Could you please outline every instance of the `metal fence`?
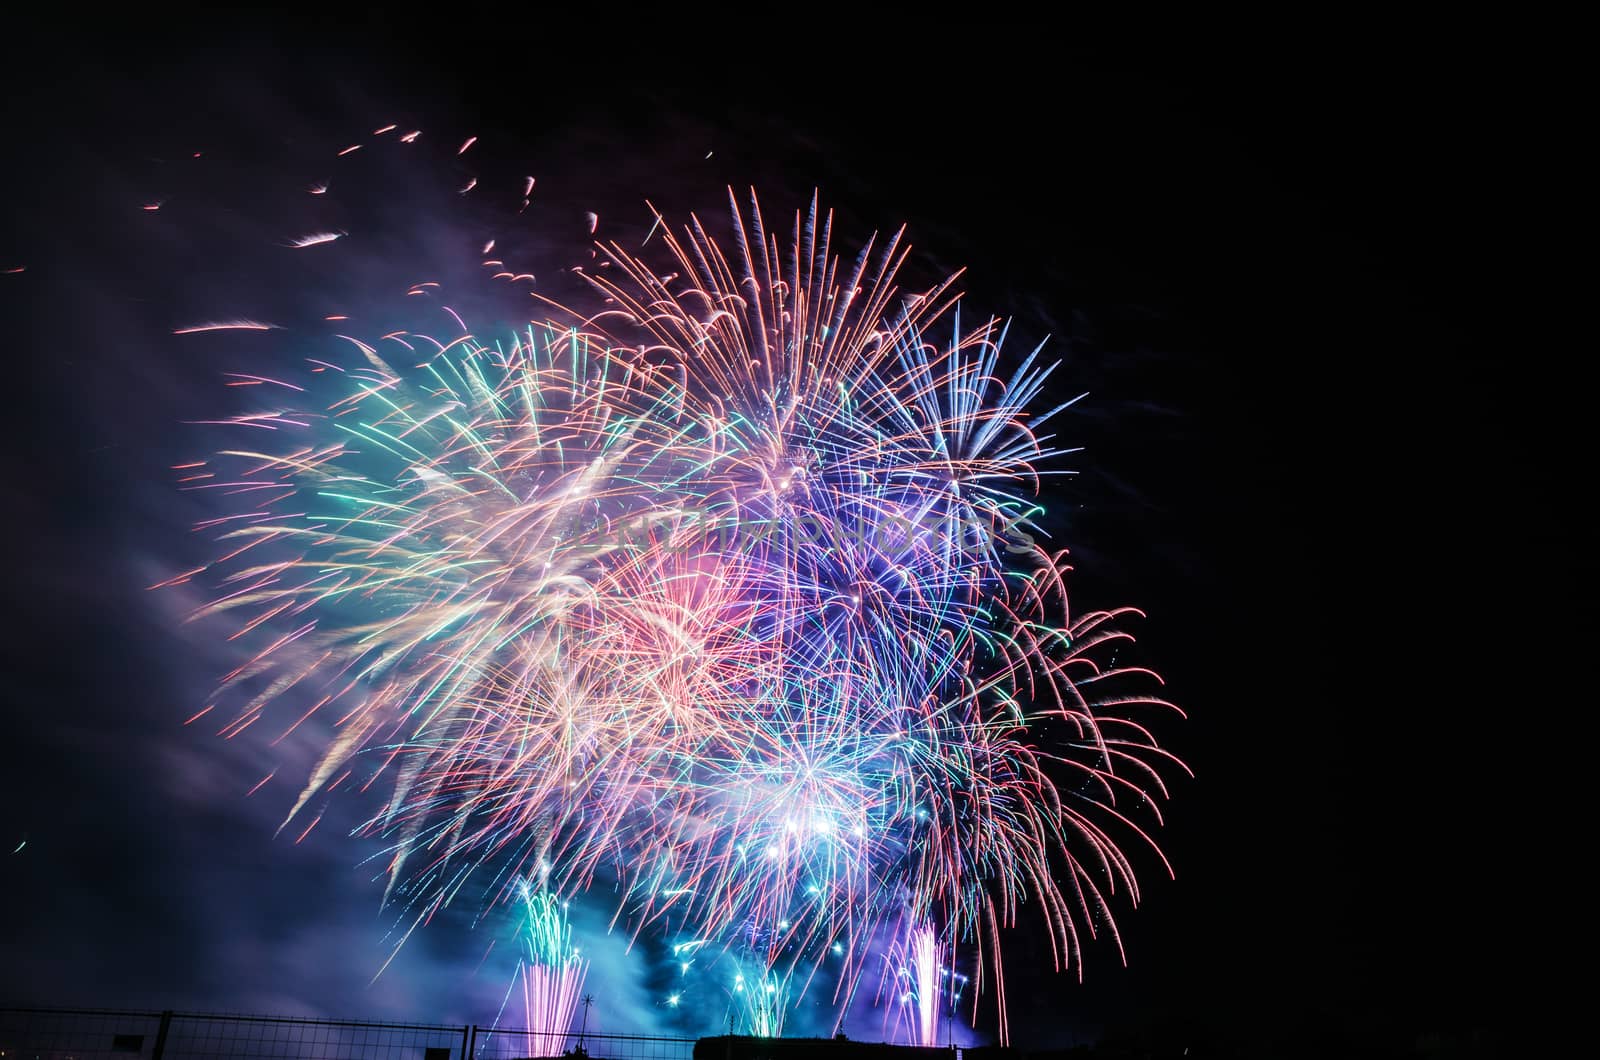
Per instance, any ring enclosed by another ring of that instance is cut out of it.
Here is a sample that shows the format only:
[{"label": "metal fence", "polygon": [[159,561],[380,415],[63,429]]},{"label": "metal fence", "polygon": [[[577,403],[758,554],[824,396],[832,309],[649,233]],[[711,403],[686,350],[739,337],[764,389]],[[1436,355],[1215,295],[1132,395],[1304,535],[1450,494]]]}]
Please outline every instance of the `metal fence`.
[{"label": "metal fence", "polygon": [[540,1057],[587,1056],[596,1060],[692,1060],[695,1039],[534,1031],[514,1029],[218,1014],[15,1008],[0,1010],[0,1060],[446,1060],[520,1060]]}]

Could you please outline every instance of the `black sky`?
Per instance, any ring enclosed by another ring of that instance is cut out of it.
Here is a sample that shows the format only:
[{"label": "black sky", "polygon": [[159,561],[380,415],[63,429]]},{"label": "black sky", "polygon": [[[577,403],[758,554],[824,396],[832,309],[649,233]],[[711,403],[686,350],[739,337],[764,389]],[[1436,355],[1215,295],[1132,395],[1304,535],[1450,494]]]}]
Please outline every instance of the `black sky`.
[{"label": "black sky", "polygon": [[[270,826],[154,783],[184,710],[174,690],[203,686],[138,588],[160,540],[161,434],[155,415],[116,417],[116,330],[98,328],[74,297],[161,284],[99,223],[97,202],[121,193],[115,161],[140,143],[225,138],[274,114],[290,131],[371,106],[474,127],[537,155],[555,196],[716,210],[728,182],[796,203],[815,185],[864,230],[904,220],[935,265],[966,265],[973,304],[1014,317],[1025,340],[1054,334],[1066,390],[1092,392],[1072,430],[1086,450],[1061,529],[1078,558],[1080,607],[1133,602],[1149,612],[1142,643],[1193,720],[1165,733],[1199,774],[1178,786],[1164,840],[1179,877],[1165,882],[1151,862],[1145,905],[1125,917],[1130,968],[1096,947],[1084,983],[1028,974],[1038,955],[1013,957],[1012,1007],[1018,1032],[1090,1038],[1168,1026],[1222,1043],[1408,1041],[1429,1030],[1465,1036],[1506,1024],[1538,930],[1526,918],[1542,743],[1582,694],[1570,670],[1588,626],[1571,485],[1584,452],[1576,378],[1526,298],[1559,296],[1531,279],[1559,168],[1544,153],[1556,84],[1530,78],[1510,43],[1485,30],[1209,26],[1117,35],[1037,20],[842,24],[792,11],[789,28],[686,18],[650,48],[638,35],[510,10],[439,25],[435,15],[154,24],[81,36],[58,27],[8,43],[7,221],[0,262],[31,267],[0,282],[13,363],[6,491],[5,775],[0,778],[0,1001],[317,1006],[316,988],[361,1004],[378,922],[337,850],[317,860],[270,843]],[[298,984],[280,961],[244,990],[213,972],[250,963],[222,950],[287,947],[306,908],[338,892],[348,964]],[[460,1017],[464,1003],[435,1013],[421,988],[397,1002],[424,1020]]]}]

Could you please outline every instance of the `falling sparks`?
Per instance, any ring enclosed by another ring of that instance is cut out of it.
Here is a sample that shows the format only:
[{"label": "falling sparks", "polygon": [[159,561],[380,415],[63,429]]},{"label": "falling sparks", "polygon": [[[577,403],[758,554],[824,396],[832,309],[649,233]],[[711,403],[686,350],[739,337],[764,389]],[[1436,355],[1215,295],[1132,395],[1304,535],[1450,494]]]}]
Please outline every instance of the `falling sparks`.
[{"label": "falling sparks", "polygon": [[322,818],[322,813],[318,813],[295,839],[293,844],[298,845],[306,839]]},{"label": "falling sparks", "polygon": [[227,385],[234,386],[274,385],[298,392],[303,392],[305,388],[286,382],[268,377],[234,372],[227,372],[222,375],[235,380]]}]

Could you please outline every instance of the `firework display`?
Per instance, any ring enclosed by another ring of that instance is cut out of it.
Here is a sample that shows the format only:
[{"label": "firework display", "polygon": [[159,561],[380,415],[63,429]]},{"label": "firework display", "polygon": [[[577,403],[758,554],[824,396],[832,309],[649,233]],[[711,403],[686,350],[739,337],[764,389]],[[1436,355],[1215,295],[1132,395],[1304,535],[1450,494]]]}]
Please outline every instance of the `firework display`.
[{"label": "firework display", "polygon": [[[221,548],[205,577],[216,591],[200,613],[229,623],[249,657],[221,681],[226,736],[258,725],[276,740],[313,721],[331,736],[286,816],[297,827],[327,792],[346,783],[383,796],[363,830],[387,849],[387,895],[407,909],[404,935],[464,891],[522,908],[527,951],[521,975],[530,1028],[566,1031],[585,977],[562,903],[608,902],[618,931],[679,939],[675,955],[729,959],[724,991],[748,1033],[777,1034],[797,998],[816,995],[841,1016],[883,972],[886,938],[914,970],[912,1040],[938,1042],[942,981],[962,960],[1005,1031],[1004,933],[1022,920],[1049,937],[1058,967],[1080,972],[1087,937],[1115,929],[1113,899],[1139,900],[1133,843],[1159,854],[1148,833],[1178,760],[1160,747],[1150,722],[1173,708],[1148,670],[1111,661],[1134,610],[1070,612],[1065,553],[1047,547],[1038,496],[1061,450],[1046,430],[1059,408],[1035,409],[1051,371],[1035,351],[1001,373],[1002,324],[963,320],[952,280],[912,294],[899,285],[908,250],[900,233],[841,259],[818,202],[770,228],[755,200],[733,208],[731,237],[658,219],[655,243],[635,252],[606,242],[585,272],[593,298],[556,306],[513,334],[481,335],[450,314],[446,331],[328,339],[293,377],[252,377],[267,405],[222,421],[234,444],[182,468],[183,486],[228,498],[233,507],[203,525]],[[310,248],[340,237],[323,232],[292,244]],[[269,328],[250,321],[185,329]]]},{"label": "firework display", "polygon": [[523,916],[523,952],[520,972],[524,1011],[529,1027],[544,1033],[530,1036],[527,1044],[530,1054],[540,1053],[549,1034],[562,1034],[568,1030],[578,1003],[587,971],[587,964],[572,941],[572,933],[562,904],[542,888],[524,880],[517,885]]},{"label": "firework display", "polygon": [[923,926],[912,934],[911,949],[914,971],[914,998],[917,1009],[917,1027],[916,1044],[930,1047],[938,1044],[938,1019],[940,1012],[940,994],[941,948],[932,929]]}]

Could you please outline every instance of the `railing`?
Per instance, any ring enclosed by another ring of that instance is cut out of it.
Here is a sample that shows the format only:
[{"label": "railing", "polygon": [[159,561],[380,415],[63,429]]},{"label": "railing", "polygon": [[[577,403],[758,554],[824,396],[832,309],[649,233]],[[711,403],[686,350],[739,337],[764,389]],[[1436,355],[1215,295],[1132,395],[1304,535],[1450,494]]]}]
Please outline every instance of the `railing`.
[{"label": "railing", "polygon": [[311,1019],[227,1014],[14,1008],[0,1010],[0,1060],[520,1060],[531,1057],[587,1056],[596,1060],[692,1060],[695,1039],[460,1026],[445,1026],[372,1021]]}]

